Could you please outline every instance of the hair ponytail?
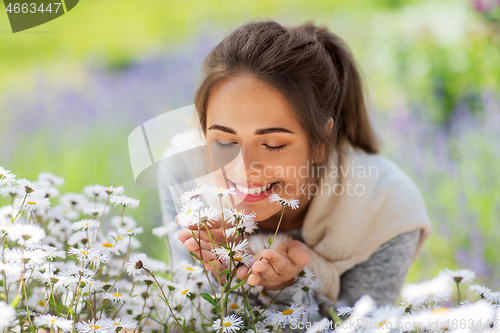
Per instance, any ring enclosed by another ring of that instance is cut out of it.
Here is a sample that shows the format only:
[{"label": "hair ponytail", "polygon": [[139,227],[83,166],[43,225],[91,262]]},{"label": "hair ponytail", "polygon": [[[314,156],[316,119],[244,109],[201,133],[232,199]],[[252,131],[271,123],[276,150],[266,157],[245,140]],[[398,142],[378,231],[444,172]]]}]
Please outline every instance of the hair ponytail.
[{"label": "hair ponytail", "polygon": [[[203,78],[195,96],[195,104],[203,131],[206,135],[207,104],[211,89],[220,81],[240,75],[251,75],[275,87],[286,97],[297,119],[307,133],[309,141],[310,160],[318,167],[329,163],[331,154],[334,149],[340,150],[344,141],[349,141],[352,146],[360,148],[371,155],[379,152],[378,142],[374,131],[370,124],[365,103],[361,79],[353,57],[346,44],[336,35],[323,26],[319,28],[310,22],[294,27],[286,27],[274,21],[264,21],[256,20],[244,24],[227,35],[207,56],[203,65]],[[329,132],[325,129],[331,117],[333,121],[333,129]]]},{"label": "hair ponytail", "polygon": [[[335,103],[337,106],[333,111],[332,117],[337,120],[337,136],[342,139],[346,138],[353,146],[358,147],[371,154],[375,154],[379,152],[379,144],[376,138],[375,130],[371,127],[364,98],[363,83],[354,59],[348,47],[342,39],[328,30],[325,26],[317,27],[310,21],[296,28],[309,33],[315,34],[320,42],[331,57],[338,77],[338,82],[340,86],[337,93],[338,99]],[[336,86],[334,90],[338,90]]]}]

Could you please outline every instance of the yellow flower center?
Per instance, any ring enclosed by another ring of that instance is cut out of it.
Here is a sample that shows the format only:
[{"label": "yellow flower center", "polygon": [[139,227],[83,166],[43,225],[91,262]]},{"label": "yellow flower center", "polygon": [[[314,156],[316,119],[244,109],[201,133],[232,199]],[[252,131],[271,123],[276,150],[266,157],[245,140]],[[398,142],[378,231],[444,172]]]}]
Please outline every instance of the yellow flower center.
[{"label": "yellow flower center", "polygon": [[126,232],[132,232],[133,230],[131,228],[130,230],[126,230]]},{"label": "yellow flower center", "polygon": [[232,303],[230,306],[230,309],[235,310],[239,309],[239,307],[236,303]]},{"label": "yellow flower center", "polygon": [[243,258],[241,257],[235,257],[233,258],[234,260],[240,262],[238,261],[242,261]]},{"label": "yellow flower center", "polygon": [[113,326],[119,326],[120,324],[116,322],[115,323],[114,321]]},{"label": "yellow flower center", "polygon": [[295,311],[292,309],[288,309],[284,311],[281,313],[284,315],[290,315]]},{"label": "yellow flower center", "polygon": [[186,214],[187,215],[189,215],[192,211],[192,209],[189,209]]},{"label": "yellow flower center", "polygon": [[113,296],[116,297],[120,297],[123,295],[120,293],[114,293]]},{"label": "yellow flower center", "polygon": [[113,244],[109,243],[103,243],[102,246],[105,247],[113,247]]},{"label": "yellow flower center", "polygon": [[186,267],[186,270],[193,271],[194,271],[194,269],[190,267]]},{"label": "yellow flower center", "polygon": [[435,313],[442,313],[448,311],[448,308],[444,307],[439,307],[441,308],[433,309],[432,312]]},{"label": "yellow flower center", "polygon": [[34,205],[37,203],[35,202],[27,201],[29,202],[25,202],[30,205]]},{"label": "yellow flower center", "polygon": [[221,326],[228,327],[232,326],[232,323],[230,322],[226,322]]},{"label": "yellow flower center", "polygon": [[94,330],[96,330],[100,328],[99,326],[95,325],[91,325],[88,327]]},{"label": "yellow flower center", "polygon": [[123,237],[122,236],[118,236],[118,240],[123,240]]},{"label": "yellow flower center", "polygon": [[184,290],[181,294],[183,295],[186,295],[189,291],[189,289]]},{"label": "yellow flower center", "polygon": [[387,322],[384,320],[378,323],[378,327],[381,327]]},{"label": "yellow flower center", "polygon": [[87,251],[81,251],[81,254],[85,255],[89,255],[89,252]]},{"label": "yellow flower center", "polygon": [[51,319],[51,322],[55,323],[53,322],[57,321],[55,319]]}]

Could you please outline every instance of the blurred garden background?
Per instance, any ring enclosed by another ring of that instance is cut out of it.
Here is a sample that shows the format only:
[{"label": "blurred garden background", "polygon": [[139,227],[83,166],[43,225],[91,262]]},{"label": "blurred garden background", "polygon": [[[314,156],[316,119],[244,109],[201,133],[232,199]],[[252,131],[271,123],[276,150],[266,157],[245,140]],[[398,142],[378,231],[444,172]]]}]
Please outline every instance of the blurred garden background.
[{"label": "blurred garden background", "polygon": [[[164,241],[151,235],[151,229],[162,224],[157,191],[142,189],[135,184],[128,154],[128,136],[132,130],[147,120],[171,110],[192,104],[202,61],[211,48],[230,30],[253,18],[273,19],[285,24],[298,24],[312,18],[317,24],[325,23],[349,44],[360,66],[368,88],[370,112],[377,130],[384,142],[382,154],[397,163],[415,182],[423,194],[435,230],[407,277],[407,283],[434,277],[442,269],[468,268],[477,272],[478,282],[497,290],[500,286],[500,258],[498,248],[500,240],[500,71],[500,0],[494,0],[424,0],[220,1],[185,0],[151,0],[142,2],[125,0],[83,0],[67,15],[38,27],[12,35],[6,14],[0,14],[0,165],[23,178],[35,180],[42,170],[66,179],[60,192],[81,192],[85,185],[124,186],[126,195],[142,200],[138,210],[128,211],[145,229],[141,239],[143,251],[158,259],[168,259]],[[10,204],[10,198],[0,198],[0,206]]]}]

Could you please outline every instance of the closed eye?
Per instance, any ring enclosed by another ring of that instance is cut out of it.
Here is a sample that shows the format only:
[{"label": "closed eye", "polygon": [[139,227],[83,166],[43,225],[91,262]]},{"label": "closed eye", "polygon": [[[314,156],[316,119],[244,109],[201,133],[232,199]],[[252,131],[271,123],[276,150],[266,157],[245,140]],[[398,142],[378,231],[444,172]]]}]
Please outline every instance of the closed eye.
[{"label": "closed eye", "polygon": [[275,147],[266,145],[268,144],[263,144],[267,150],[274,152],[279,152],[283,150],[283,148],[284,150],[286,145],[277,146]]},{"label": "closed eye", "polygon": [[225,144],[218,142],[216,142],[217,148],[223,149],[227,149],[232,147],[235,143],[233,142],[234,143],[229,143]]}]

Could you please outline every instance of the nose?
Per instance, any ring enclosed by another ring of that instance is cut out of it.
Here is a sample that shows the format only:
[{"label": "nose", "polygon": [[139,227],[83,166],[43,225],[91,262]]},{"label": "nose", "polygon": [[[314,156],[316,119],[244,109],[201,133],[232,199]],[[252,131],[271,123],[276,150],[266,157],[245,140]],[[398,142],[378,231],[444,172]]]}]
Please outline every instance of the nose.
[{"label": "nose", "polygon": [[234,171],[234,173],[238,176],[240,181],[245,181],[259,176],[261,172],[262,166],[259,160],[258,154],[251,147],[247,146],[241,145],[239,154],[237,156],[229,166],[228,164],[229,169]]}]

